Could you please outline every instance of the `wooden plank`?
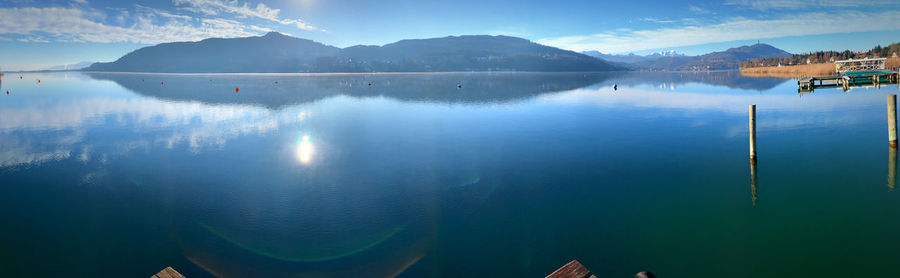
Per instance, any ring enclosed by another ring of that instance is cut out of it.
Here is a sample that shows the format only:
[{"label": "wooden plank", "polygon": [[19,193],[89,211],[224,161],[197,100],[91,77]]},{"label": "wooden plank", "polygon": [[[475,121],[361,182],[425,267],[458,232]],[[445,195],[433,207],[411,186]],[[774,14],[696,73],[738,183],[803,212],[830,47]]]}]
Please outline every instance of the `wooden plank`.
[{"label": "wooden plank", "polygon": [[574,260],[558,269],[545,278],[594,278],[597,276],[592,275],[589,270],[576,260]]},{"label": "wooden plank", "polygon": [[156,274],[150,277],[153,278],[184,278],[184,276],[179,273],[172,268],[170,267],[166,267],[166,268],[162,270]]},{"label": "wooden plank", "polygon": [[184,276],[177,272],[177,271],[170,267],[167,267],[167,268],[163,270],[166,271],[171,277],[176,278],[184,278]]}]

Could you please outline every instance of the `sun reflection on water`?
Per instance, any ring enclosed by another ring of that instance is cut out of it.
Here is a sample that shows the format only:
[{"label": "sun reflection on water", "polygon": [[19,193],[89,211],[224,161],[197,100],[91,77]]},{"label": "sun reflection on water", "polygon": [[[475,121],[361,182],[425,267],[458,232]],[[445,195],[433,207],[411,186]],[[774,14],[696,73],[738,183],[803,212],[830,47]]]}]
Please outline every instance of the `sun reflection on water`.
[{"label": "sun reflection on water", "polygon": [[297,146],[297,155],[300,162],[304,164],[308,164],[311,160],[313,151],[313,146],[310,141],[310,135],[304,135],[298,139]]}]

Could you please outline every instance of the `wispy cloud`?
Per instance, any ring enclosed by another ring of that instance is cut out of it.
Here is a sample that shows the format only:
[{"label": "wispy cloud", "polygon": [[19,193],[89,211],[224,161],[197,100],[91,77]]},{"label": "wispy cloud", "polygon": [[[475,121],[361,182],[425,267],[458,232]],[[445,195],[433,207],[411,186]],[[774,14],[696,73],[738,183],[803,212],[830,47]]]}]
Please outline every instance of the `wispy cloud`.
[{"label": "wispy cloud", "polygon": [[889,30],[900,30],[900,11],[887,11],[872,13],[848,11],[839,14],[831,13],[807,13],[772,19],[760,19],[734,18],[717,24],[693,25],[653,29],[605,32],[589,35],[572,36],[538,39],[538,43],[576,51],[597,50],[606,53],[619,53],[658,48],[677,47],[729,41],[772,38],[808,35]]},{"label": "wispy cloud", "polygon": [[171,18],[189,20],[191,19],[191,17],[184,15],[179,15],[171,13],[167,11],[162,10],[144,6],[137,4],[135,4],[136,10],[141,11],[167,18]]},{"label": "wispy cloud", "polygon": [[709,10],[693,5],[689,5],[688,8],[690,11],[699,14],[713,14],[713,12]]},{"label": "wispy cloud", "polygon": [[217,15],[221,13],[233,14],[242,17],[252,17],[266,20],[286,25],[293,25],[300,29],[307,30],[316,30],[317,28],[300,19],[286,19],[278,17],[281,9],[271,8],[262,3],[258,3],[255,7],[246,3],[240,4],[235,0],[231,1],[225,0],[172,0],[177,5],[186,5],[186,9],[192,11],[209,15]]},{"label": "wispy cloud", "polygon": [[678,22],[674,20],[662,19],[651,17],[642,17],[644,18],[640,18],[637,20],[655,23],[667,24],[668,23],[673,23]]},{"label": "wispy cloud", "polygon": [[[280,17],[280,9],[272,8],[261,3],[254,6],[234,0],[171,0],[176,7],[165,9],[136,4],[128,8],[91,8],[86,0],[69,0],[67,5],[44,7],[0,7],[0,38],[23,42],[94,42],[103,43],[122,42],[148,44],[177,41],[195,41],[212,37],[224,38],[253,36],[274,30],[269,22],[280,24],[307,30],[321,30],[299,19],[289,19]],[[183,10],[188,10],[201,14],[192,14]]]},{"label": "wispy cloud", "polygon": [[762,11],[774,9],[807,9],[811,7],[851,8],[868,7],[895,7],[899,4],[894,0],[813,0],[815,1],[803,0],[730,0],[725,2],[726,5],[738,6]]},{"label": "wispy cloud", "polygon": [[527,37],[531,35],[530,33],[523,29],[519,28],[499,28],[497,29],[487,31],[488,36],[489,35],[494,35],[492,36],[500,35],[518,37]]},{"label": "wispy cloud", "polygon": [[42,38],[36,37],[31,36],[31,37],[20,38],[16,40],[20,42],[35,42],[48,43],[51,41]]},{"label": "wispy cloud", "polygon": [[30,37],[39,37],[43,40],[54,41],[97,42],[105,43],[116,42],[125,42],[149,44],[176,41],[193,41],[211,37],[237,37],[258,35],[258,31],[238,21],[223,19],[201,19],[195,20],[188,17],[183,17],[153,9],[137,9],[134,14],[125,15],[133,22],[128,26],[114,26],[102,22],[107,15],[99,11],[67,7],[53,7],[43,8],[28,7],[24,8],[0,8],[0,26],[4,27],[3,34],[15,34]]}]

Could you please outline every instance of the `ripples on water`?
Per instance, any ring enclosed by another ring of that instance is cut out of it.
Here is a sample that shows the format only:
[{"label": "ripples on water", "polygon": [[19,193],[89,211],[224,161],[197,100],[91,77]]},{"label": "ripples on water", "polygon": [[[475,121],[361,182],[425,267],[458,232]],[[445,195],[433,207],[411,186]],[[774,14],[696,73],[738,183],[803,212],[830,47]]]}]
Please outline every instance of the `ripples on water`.
[{"label": "ripples on water", "polygon": [[[731,72],[707,73],[499,73],[299,75],[182,75],[62,73],[4,76],[0,90],[11,90],[0,98],[0,214],[7,223],[0,233],[0,276],[141,276],[171,266],[190,277],[353,276],[461,276],[542,276],[576,258],[601,277],[627,277],[646,269],[662,277],[859,276],[898,276],[891,254],[900,244],[893,235],[899,231],[898,193],[889,188],[883,95],[898,92],[897,87],[857,88],[848,93],[829,89],[799,96],[794,80],[741,77]],[[747,159],[747,104],[757,104],[759,162],[752,187]]]}]

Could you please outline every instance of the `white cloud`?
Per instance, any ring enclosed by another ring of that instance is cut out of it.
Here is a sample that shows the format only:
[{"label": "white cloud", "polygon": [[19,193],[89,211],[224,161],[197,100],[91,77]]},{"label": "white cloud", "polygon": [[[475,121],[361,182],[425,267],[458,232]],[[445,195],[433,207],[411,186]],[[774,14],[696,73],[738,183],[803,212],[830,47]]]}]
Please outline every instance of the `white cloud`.
[{"label": "white cloud", "polygon": [[711,14],[714,13],[710,11],[699,7],[694,5],[689,5],[688,8],[690,11],[695,13],[702,14]]},{"label": "white cloud", "polygon": [[895,7],[898,3],[893,0],[816,0],[812,1],[806,0],[731,0],[724,3],[727,5],[733,5],[758,10],[785,9],[808,9],[812,7],[848,8],[873,7],[878,7],[882,6],[891,7]]},{"label": "white cloud", "polygon": [[21,38],[17,39],[17,41],[22,42],[34,42],[47,43],[51,41],[41,38],[31,36],[33,37],[29,37]]},{"label": "white cloud", "polygon": [[[250,29],[266,33],[276,31],[270,28],[262,27],[254,25],[249,25]],[[291,36],[289,35],[291,34],[284,33],[283,34]]]},{"label": "white cloud", "polygon": [[134,4],[139,11],[143,11],[148,12],[151,14],[167,18],[171,18],[189,20],[191,19],[191,17],[184,15],[178,15],[162,10],[144,6],[138,4]]},{"label": "white cloud", "polygon": [[77,41],[106,43],[115,42],[126,42],[148,44],[177,41],[194,41],[212,37],[241,37],[258,35],[257,30],[236,21],[223,19],[201,19],[198,24],[190,18],[176,15],[153,9],[139,9],[134,12],[144,12],[131,15],[132,26],[114,26],[103,23],[104,12],[64,7],[50,7],[44,8],[26,7],[24,8],[0,8],[0,24],[3,28],[0,34],[14,34],[34,37],[39,35],[43,40],[60,41]]},{"label": "white cloud", "polygon": [[793,36],[890,30],[900,30],[900,11],[887,11],[872,13],[846,11],[839,14],[829,13],[812,13],[800,14],[774,19],[760,19],[734,18],[718,24],[694,25],[654,29],[606,32],[597,34],[538,39],[538,43],[576,51],[598,50],[604,53],[620,53],[659,48],[675,47],[741,40],[775,38]]},{"label": "white cloud", "polygon": [[665,24],[670,23],[674,23],[677,21],[673,20],[662,19],[651,17],[642,17],[644,18],[640,18],[637,20],[655,23],[661,23]]},{"label": "white cloud", "polygon": [[300,29],[307,30],[315,30],[317,28],[299,19],[287,19],[279,18],[280,9],[271,8],[262,3],[258,3],[254,8],[247,3],[239,4],[237,0],[232,1],[224,0],[172,0],[177,5],[187,5],[186,10],[192,11],[209,15],[217,15],[222,12],[237,15],[240,17],[252,17],[267,20],[285,25],[293,25]]}]

